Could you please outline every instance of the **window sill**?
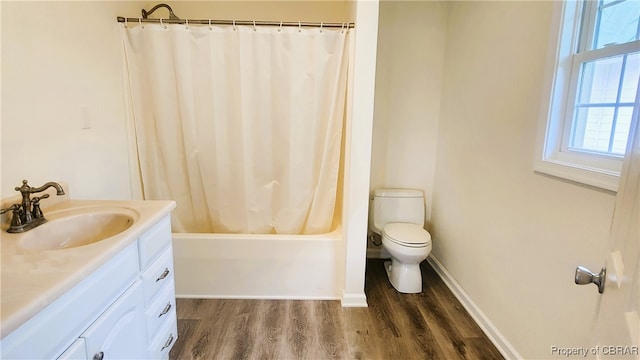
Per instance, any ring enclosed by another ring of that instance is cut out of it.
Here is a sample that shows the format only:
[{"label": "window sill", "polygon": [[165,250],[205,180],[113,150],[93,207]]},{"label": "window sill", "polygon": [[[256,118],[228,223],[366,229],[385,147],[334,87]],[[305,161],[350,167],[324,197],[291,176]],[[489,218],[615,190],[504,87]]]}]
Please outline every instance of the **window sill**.
[{"label": "window sill", "polygon": [[619,172],[605,170],[582,166],[576,164],[563,162],[558,160],[544,159],[536,159],[534,166],[534,171],[569,180],[575,182],[584,184],[614,192],[617,192],[619,180]]}]

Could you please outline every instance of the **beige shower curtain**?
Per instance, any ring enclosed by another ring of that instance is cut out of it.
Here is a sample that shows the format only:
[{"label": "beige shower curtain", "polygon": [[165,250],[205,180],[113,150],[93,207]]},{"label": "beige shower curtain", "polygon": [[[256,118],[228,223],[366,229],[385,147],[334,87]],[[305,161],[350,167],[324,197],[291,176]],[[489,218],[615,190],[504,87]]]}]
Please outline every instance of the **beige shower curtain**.
[{"label": "beige shower curtain", "polygon": [[130,25],[122,31],[128,84],[130,117],[134,124],[142,192],[145,199],[172,199],[177,201],[173,224],[175,232],[259,233],[304,234],[322,233],[330,230],[335,206],[346,93],[349,30],[341,29],[254,26],[198,26],[147,24],[143,27]]}]

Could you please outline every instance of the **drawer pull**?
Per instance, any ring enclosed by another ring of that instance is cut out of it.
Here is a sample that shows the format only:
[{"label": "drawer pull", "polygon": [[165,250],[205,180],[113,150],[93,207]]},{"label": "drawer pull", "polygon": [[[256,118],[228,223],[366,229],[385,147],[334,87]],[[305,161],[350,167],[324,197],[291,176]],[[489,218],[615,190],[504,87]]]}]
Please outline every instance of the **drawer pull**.
[{"label": "drawer pull", "polygon": [[157,282],[164,279],[168,276],[170,272],[168,268],[165,268],[165,269],[161,275],[156,279],[156,283]]},{"label": "drawer pull", "polygon": [[162,351],[167,348],[171,345],[174,339],[174,338],[172,334],[170,334],[168,339],[161,349],[160,351]]},{"label": "drawer pull", "polygon": [[171,303],[167,303],[167,304],[163,310],[158,316],[159,317],[160,317],[168,313],[172,306],[172,304]]},{"label": "drawer pull", "polygon": [[96,360],[103,360],[104,356],[104,353],[101,351],[97,353],[93,356],[93,358],[91,359]]}]

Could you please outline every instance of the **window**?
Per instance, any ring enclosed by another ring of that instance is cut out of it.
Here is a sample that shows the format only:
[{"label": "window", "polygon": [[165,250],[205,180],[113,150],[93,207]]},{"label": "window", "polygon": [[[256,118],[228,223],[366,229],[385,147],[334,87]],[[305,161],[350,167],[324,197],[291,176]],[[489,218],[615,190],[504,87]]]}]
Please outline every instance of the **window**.
[{"label": "window", "polygon": [[595,1],[570,1],[558,3],[554,22],[557,29],[552,42],[553,63],[548,66],[548,97],[544,97],[542,121],[545,125],[539,139],[540,146],[535,170],[615,191],[617,187],[620,169],[626,146],[632,116],[638,109],[638,92],[640,73],[640,0],[600,0]]}]

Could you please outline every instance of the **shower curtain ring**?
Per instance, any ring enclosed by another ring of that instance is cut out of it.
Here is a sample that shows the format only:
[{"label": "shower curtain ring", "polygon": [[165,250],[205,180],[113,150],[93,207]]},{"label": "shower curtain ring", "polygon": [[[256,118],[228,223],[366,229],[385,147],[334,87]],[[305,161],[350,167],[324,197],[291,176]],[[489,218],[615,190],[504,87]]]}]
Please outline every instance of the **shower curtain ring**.
[{"label": "shower curtain ring", "polygon": [[163,24],[163,18],[160,18],[160,25],[161,25],[163,29],[167,29],[167,26]]},{"label": "shower curtain ring", "polygon": [[187,29],[189,29],[188,19],[185,19],[185,29],[189,30]]},{"label": "shower curtain ring", "polygon": [[209,19],[209,30],[213,30],[212,25],[212,21],[213,20]]},{"label": "shower curtain ring", "polygon": [[300,33],[301,31],[301,22],[300,21],[298,22],[299,26],[298,32]]},{"label": "shower curtain ring", "polygon": [[144,26],[141,20],[141,18],[138,18],[139,22],[139,27],[140,25],[141,29],[144,29]]},{"label": "shower curtain ring", "polygon": [[281,32],[283,25],[283,20],[282,22],[281,20],[280,25],[278,29],[278,32]]},{"label": "shower curtain ring", "polygon": [[256,21],[254,19],[253,22],[253,26],[254,32],[257,31],[256,25]]},{"label": "shower curtain ring", "polygon": [[342,33],[344,33],[345,23],[342,23],[341,32]]},{"label": "shower curtain ring", "polygon": [[323,22],[321,22],[320,27],[320,33],[324,32],[323,31]]},{"label": "shower curtain ring", "polygon": [[124,21],[124,28],[128,28],[128,20],[125,16]]}]

